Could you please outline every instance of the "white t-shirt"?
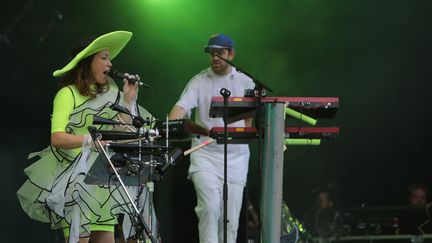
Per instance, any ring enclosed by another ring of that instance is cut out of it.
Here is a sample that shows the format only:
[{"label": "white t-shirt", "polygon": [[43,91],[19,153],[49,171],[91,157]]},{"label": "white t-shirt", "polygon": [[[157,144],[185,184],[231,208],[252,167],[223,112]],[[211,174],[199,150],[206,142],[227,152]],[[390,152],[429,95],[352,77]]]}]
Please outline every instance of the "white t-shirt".
[{"label": "white t-shirt", "polygon": [[[211,68],[207,68],[191,79],[182,94],[179,100],[176,104],[184,109],[190,117],[192,109],[197,108],[195,115],[195,122],[209,129],[216,127],[224,127],[223,118],[213,118],[209,116],[211,98],[215,96],[220,96],[220,89],[225,88],[231,92],[231,97],[243,97],[245,89],[254,89],[254,84],[250,78],[232,68],[231,73],[222,76],[214,73]],[[207,171],[213,173],[222,179],[224,174],[224,148],[223,144],[212,143],[196,151],[191,154],[191,163],[189,169],[189,174],[200,171]],[[227,179],[230,182],[245,185],[248,171],[249,153],[249,147],[245,144],[228,144],[227,149],[227,170],[228,174]],[[192,146],[197,145],[209,139],[208,137],[203,136],[192,139]],[[244,119],[228,125],[234,127],[245,127]]]}]

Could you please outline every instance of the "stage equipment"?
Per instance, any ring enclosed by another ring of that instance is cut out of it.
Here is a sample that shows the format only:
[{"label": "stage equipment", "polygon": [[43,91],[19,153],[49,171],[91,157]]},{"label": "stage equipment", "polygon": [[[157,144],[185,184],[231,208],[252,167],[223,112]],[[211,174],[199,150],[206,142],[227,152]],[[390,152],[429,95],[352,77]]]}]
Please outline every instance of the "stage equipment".
[{"label": "stage equipment", "polygon": [[[226,122],[230,123],[247,118],[256,118],[255,123],[259,124],[258,128],[245,128],[231,127],[227,129],[227,143],[249,143],[255,140],[265,139],[262,148],[262,169],[260,175],[262,179],[260,197],[261,241],[266,242],[280,242],[281,228],[281,223],[276,216],[281,214],[283,170],[284,139],[289,139],[285,144],[295,143],[295,139],[307,139],[316,144],[312,139],[335,139],[339,133],[339,127],[314,127],[286,126],[285,118],[286,114],[312,125],[317,123],[315,119],[320,118],[330,119],[334,118],[339,106],[339,99],[335,97],[229,97],[224,103],[224,97],[212,97],[209,115],[213,117],[223,117],[226,106]],[[225,133],[220,127],[215,127],[210,130],[210,134],[218,143],[222,143]],[[307,141],[301,144],[308,145]]]},{"label": "stage equipment", "polygon": [[[253,97],[230,97],[221,93],[222,96],[212,97],[209,113],[210,117],[223,117],[225,125],[224,135],[224,144],[227,145],[228,135],[226,124],[247,118],[255,118],[255,123],[258,136],[258,151],[260,159],[260,172],[264,183],[261,183],[261,178],[259,178],[259,183],[261,187],[261,201],[260,205],[261,221],[261,241],[275,243],[280,242],[280,222],[282,195],[282,184],[283,158],[285,130],[285,114],[289,115],[313,125],[316,123],[315,118],[334,118],[337,110],[339,101],[337,97],[264,97],[266,90],[272,92],[272,89],[247,72],[243,70],[225,58],[215,53],[212,54],[216,56],[229,64],[238,71],[249,77],[255,84],[254,92],[248,92],[247,96],[256,95]],[[224,242],[226,242],[226,225],[224,226]],[[261,155],[261,138],[263,138],[264,142]],[[226,218],[224,218],[224,223],[226,224]],[[303,113],[306,117],[301,117]]]},{"label": "stage equipment", "polygon": [[[338,137],[339,131],[339,127],[285,127],[285,138],[298,139],[334,139]],[[256,141],[258,137],[258,133],[255,127],[228,127],[227,133],[228,135],[228,143],[233,144],[244,144],[251,143]],[[209,131],[209,136],[215,139],[219,145],[223,143],[223,133],[224,135],[223,127],[214,127]]]},{"label": "stage equipment", "polygon": [[189,139],[192,136],[198,136],[196,135],[208,136],[208,130],[204,127],[188,119],[177,119],[175,120],[169,120],[167,125],[167,121],[157,121],[155,127],[160,131],[160,135],[165,138],[168,130],[169,132],[169,138],[175,140]]},{"label": "stage equipment", "polygon": [[[419,206],[401,205],[395,206],[379,206],[343,208],[335,211],[331,220],[325,222],[327,223],[319,226],[318,230],[319,237],[316,237],[313,242],[407,242],[417,243],[428,242],[432,242],[431,208],[427,205]],[[319,221],[319,217],[316,219]]]},{"label": "stage equipment", "polygon": [[[187,139],[193,136],[200,135],[208,135],[207,129],[189,120],[184,119],[168,121],[168,117],[164,122],[159,121],[153,122],[149,118],[145,119],[137,115],[132,114],[128,109],[117,104],[113,104],[110,108],[121,113],[127,114],[130,118],[131,122],[127,123],[115,120],[111,120],[96,116],[93,117],[93,125],[112,125],[118,130],[106,130],[98,129],[94,126],[87,127],[100,153],[86,175],[84,183],[105,186],[115,185],[122,188],[127,200],[125,203],[131,205],[133,213],[132,217],[134,221],[135,232],[142,232],[146,235],[139,233],[138,240],[142,240],[147,236],[150,241],[154,243],[158,241],[153,234],[151,227],[153,219],[150,217],[149,224],[145,221],[138,208],[134,200],[127,191],[126,186],[148,187],[149,193],[149,208],[150,216],[152,211],[153,183],[162,180],[165,175],[180,161],[186,156],[195,151],[215,141],[211,139],[184,152],[177,148],[173,148],[169,146],[169,139]],[[161,139],[166,142],[164,145],[156,143],[157,139]],[[111,141],[107,145],[102,145],[101,141]],[[130,127],[127,129],[122,129],[125,127]]]},{"label": "stage equipment", "polygon": [[[261,102],[265,104],[272,103],[285,103],[287,108],[291,109],[314,119],[330,119],[334,118],[339,107],[339,101],[338,97],[262,97]],[[228,119],[229,123],[247,118],[255,117],[257,106],[257,97],[230,97],[228,100]],[[212,98],[210,112],[210,117],[223,117],[223,98],[218,96]],[[298,115],[300,120],[302,115]]]}]

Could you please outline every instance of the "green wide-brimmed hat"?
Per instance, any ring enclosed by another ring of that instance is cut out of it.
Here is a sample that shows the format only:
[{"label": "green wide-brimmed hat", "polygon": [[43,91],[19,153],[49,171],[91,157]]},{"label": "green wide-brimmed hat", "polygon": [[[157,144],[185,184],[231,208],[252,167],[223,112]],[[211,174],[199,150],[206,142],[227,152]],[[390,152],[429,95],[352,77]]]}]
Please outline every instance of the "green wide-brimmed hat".
[{"label": "green wide-brimmed hat", "polygon": [[114,59],[126,45],[132,37],[132,32],[124,31],[115,31],[103,35],[97,38],[93,41],[85,48],[80,52],[65,66],[61,69],[54,71],[53,74],[54,77],[60,77],[62,76],[74,68],[79,62],[85,58],[98,52],[105,49],[109,49],[110,53],[110,60]]}]

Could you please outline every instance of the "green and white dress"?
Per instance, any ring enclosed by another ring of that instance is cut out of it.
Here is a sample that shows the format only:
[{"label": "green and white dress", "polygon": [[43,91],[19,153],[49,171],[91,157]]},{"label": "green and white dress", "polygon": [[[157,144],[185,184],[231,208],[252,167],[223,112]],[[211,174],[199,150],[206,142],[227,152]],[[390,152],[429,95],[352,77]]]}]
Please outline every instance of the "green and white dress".
[{"label": "green and white dress", "polygon": [[[75,149],[60,149],[50,146],[43,150],[29,155],[29,159],[36,157],[40,158],[24,170],[28,179],[17,192],[20,203],[25,212],[33,219],[43,222],[50,223],[53,229],[65,229],[65,235],[69,235],[70,228],[70,242],[77,242],[79,237],[87,237],[91,231],[113,231],[113,226],[117,223],[116,219],[118,214],[122,213],[131,217],[125,217],[123,230],[125,234],[135,234],[131,226],[131,218],[132,207],[122,189],[113,185],[89,185],[84,183],[85,176],[99,154],[94,148],[86,147]],[[118,114],[109,107],[115,103],[123,106],[123,95],[111,79],[109,91],[99,94],[93,99],[80,95],[75,86],[71,85],[63,88],[58,92],[54,101],[54,108],[52,122],[52,132],[63,131],[71,134],[80,135],[89,134],[87,128],[92,125],[94,114],[108,119],[114,119]],[[147,199],[149,191],[141,186],[127,188],[129,192],[143,214],[144,218],[149,218],[148,203],[153,204]],[[139,106],[139,112],[142,117],[151,117],[150,113]],[[98,125],[97,128],[107,130],[115,129],[114,125]],[[155,236],[157,232],[155,219],[151,226]],[[154,209],[151,214],[154,218]]]}]

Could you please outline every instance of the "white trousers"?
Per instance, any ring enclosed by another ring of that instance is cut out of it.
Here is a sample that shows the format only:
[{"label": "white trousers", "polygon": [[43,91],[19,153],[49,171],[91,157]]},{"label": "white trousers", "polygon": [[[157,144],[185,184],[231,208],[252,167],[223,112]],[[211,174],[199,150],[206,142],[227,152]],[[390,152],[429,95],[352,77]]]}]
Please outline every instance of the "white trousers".
[{"label": "white trousers", "polygon": [[[195,209],[199,222],[199,233],[200,243],[222,243],[224,235],[223,212],[224,207],[223,200],[223,179],[218,178],[216,175],[208,172],[194,172],[191,176],[197,195],[197,205]],[[244,187],[241,185],[228,182],[228,191],[227,214],[228,223],[227,224],[227,243],[235,243],[236,241],[240,213],[242,202],[243,191]]]}]

